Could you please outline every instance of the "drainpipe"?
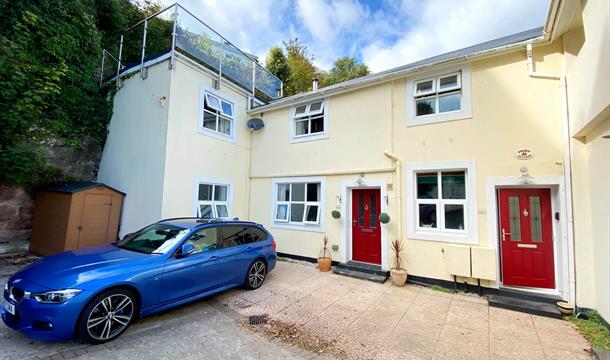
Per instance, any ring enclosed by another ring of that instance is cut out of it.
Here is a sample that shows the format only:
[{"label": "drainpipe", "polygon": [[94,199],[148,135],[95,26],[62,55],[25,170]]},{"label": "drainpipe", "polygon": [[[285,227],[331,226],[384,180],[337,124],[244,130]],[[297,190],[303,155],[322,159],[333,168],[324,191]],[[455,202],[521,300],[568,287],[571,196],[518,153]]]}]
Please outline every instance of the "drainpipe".
[{"label": "drainpipe", "polygon": [[397,209],[398,233],[398,238],[402,239],[403,230],[402,207],[403,206],[401,188],[401,163],[399,159],[396,155],[389,151],[384,151],[384,155],[391,159],[394,163],[395,167],[396,179],[396,187]]},{"label": "drainpipe", "polygon": [[570,297],[569,302],[576,304],[576,281],[575,258],[574,235],[573,212],[572,181],[570,141],[571,136],[570,133],[568,105],[566,75],[550,74],[541,73],[535,71],[532,55],[532,43],[526,44],[528,75],[533,78],[558,80],[559,82],[561,101],[561,112],[563,140],[563,170],[564,186],[566,201],[566,221],[568,246],[572,251],[572,256],[568,256],[568,277]]}]

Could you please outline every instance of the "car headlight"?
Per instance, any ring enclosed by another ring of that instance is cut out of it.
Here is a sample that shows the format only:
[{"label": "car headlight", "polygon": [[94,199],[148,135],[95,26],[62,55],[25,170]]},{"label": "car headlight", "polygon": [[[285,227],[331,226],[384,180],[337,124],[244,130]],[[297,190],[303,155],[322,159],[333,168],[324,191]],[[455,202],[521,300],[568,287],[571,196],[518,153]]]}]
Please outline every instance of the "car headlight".
[{"label": "car headlight", "polygon": [[82,290],[74,289],[66,289],[62,290],[57,290],[40,293],[37,293],[30,295],[40,303],[62,303],[67,301],[77,295]]}]

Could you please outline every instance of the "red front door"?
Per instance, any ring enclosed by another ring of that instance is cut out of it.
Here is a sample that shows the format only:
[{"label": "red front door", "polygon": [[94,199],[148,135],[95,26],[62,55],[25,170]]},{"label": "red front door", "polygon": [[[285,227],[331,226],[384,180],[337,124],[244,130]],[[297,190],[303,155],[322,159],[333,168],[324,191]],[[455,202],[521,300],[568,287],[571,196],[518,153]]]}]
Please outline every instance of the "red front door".
[{"label": "red front door", "polygon": [[380,190],[376,189],[356,189],[351,192],[353,197],[352,206],[352,257],[354,261],[376,264],[381,265],[381,233],[379,220],[380,208],[381,204],[380,199]]},{"label": "red front door", "polygon": [[498,191],[499,197],[500,221],[500,238],[502,253],[502,272],[503,284],[528,287],[543,288],[555,288],[552,224],[552,213],[549,189],[502,189]]}]

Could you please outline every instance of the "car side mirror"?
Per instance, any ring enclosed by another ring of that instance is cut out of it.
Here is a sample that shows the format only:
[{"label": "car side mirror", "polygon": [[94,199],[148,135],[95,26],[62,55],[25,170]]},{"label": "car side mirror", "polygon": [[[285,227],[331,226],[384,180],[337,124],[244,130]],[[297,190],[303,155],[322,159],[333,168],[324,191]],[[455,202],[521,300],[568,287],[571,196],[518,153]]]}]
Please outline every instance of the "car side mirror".
[{"label": "car side mirror", "polygon": [[187,244],[183,244],[181,248],[180,257],[185,257],[191,254],[195,251],[195,246],[191,243],[185,243]]}]

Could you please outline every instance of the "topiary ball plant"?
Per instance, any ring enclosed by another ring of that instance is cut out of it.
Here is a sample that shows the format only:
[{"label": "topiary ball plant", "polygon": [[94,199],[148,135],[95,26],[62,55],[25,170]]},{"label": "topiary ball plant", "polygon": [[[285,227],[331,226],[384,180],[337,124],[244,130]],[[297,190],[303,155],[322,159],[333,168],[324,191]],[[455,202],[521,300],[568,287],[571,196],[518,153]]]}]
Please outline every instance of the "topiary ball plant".
[{"label": "topiary ball plant", "polygon": [[381,213],[379,217],[379,221],[383,224],[386,224],[390,222],[390,216],[386,213]]},{"label": "topiary ball plant", "polygon": [[331,215],[334,219],[339,219],[341,216],[341,214],[339,210],[332,210]]}]

